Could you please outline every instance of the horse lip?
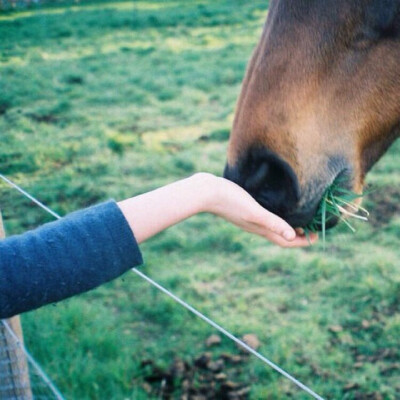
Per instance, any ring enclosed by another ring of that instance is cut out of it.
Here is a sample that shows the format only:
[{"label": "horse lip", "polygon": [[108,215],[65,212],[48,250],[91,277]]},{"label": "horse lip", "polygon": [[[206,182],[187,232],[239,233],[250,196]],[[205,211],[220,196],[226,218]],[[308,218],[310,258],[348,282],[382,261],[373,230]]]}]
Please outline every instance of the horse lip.
[{"label": "horse lip", "polygon": [[313,219],[317,211],[320,200],[318,200],[310,207],[306,209],[302,209],[298,210],[295,212],[290,214],[284,215],[282,217],[285,221],[289,223],[292,227],[297,228],[303,228],[307,226]]},{"label": "horse lip", "polygon": [[[304,204],[292,214],[288,214],[282,217],[292,226],[296,228],[304,228],[312,222],[325,193],[328,188],[336,182],[340,181],[343,188],[351,190],[352,186],[352,176],[353,178],[352,170],[348,167],[346,167],[341,169],[339,173],[335,174],[329,181],[329,183],[322,186],[317,186],[313,185],[307,190],[303,191],[303,193],[321,193],[316,197],[312,197],[311,199],[307,199],[306,195],[303,195],[301,201]],[[325,228],[326,230],[331,229],[337,225],[340,219],[339,217],[331,214],[327,219]],[[322,224],[316,224],[316,228],[320,231],[322,231]]]}]

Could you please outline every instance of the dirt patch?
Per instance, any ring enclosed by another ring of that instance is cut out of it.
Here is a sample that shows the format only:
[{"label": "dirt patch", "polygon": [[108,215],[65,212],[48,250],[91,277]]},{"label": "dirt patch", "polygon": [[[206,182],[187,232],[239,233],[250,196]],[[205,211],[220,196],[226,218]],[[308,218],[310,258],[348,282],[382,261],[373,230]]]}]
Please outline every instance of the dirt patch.
[{"label": "dirt patch", "polygon": [[162,368],[156,364],[153,360],[143,360],[141,366],[143,370],[142,387],[148,394],[164,400],[176,399],[187,400],[246,400],[249,398],[250,388],[249,383],[242,382],[240,378],[245,363],[247,363],[248,355],[224,353],[214,357],[211,352],[205,352],[188,362],[176,357],[168,368]]},{"label": "dirt patch", "polygon": [[400,188],[394,187],[389,187],[387,186],[373,191],[368,195],[368,208],[371,214],[370,215],[369,220],[372,226],[376,227],[380,227],[386,224],[395,216],[400,214]]}]

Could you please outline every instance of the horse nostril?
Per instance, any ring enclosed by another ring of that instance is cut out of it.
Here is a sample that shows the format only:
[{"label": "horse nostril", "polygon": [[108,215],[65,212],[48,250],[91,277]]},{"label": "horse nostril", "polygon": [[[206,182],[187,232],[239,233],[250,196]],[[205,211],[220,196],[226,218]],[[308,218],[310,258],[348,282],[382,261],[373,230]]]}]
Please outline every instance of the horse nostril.
[{"label": "horse nostril", "polygon": [[269,165],[265,162],[263,162],[260,167],[256,170],[254,174],[249,176],[245,183],[245,189],[249,191],[255,191],[266,182],[267,177],[270,170],[270,169]]},{"label": "horse nostril", "polygon": [[296,208],[299,197],[299,185],[295,174],[289,164],[267,149],[253,148],[247,152],[245,157],[243,157],[234,168],[226,167],[224,176],[238,184],[246,190],[263,206],[273,212],[283,217]]}]

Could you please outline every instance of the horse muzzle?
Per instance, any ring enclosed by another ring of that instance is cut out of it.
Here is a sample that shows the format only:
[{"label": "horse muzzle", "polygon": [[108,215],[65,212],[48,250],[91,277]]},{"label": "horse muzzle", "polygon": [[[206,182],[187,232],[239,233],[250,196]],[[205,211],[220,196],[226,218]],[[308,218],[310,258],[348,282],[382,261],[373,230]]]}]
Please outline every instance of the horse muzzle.
[{"label": "horse muzzle", "polygon": [[[325,179],[314,179],[303,188],[300,187],[297,177],[290,165],[272,152],[264,148],[252,148],[232,166],[227,164],[224,171],[224,177],[234,182],[243,188],[263,207],[287,221],[293,228],[305,227],[313,220],[325,192],[330,185],[339,177],[348,174],[343,162],[331,162],[330,166],[334,165]],[[339,217],[331,215],[326,224],[326,230],[333,227],[339,222]]]}]

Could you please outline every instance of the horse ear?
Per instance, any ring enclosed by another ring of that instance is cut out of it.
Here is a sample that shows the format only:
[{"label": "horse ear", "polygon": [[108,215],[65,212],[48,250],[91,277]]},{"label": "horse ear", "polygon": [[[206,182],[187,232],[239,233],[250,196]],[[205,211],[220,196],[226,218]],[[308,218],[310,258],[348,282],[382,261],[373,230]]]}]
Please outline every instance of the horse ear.
[{"label": "horse ear", "polygon": [[367,9],[367,20],[370,27],[378,34],[382,37],[391,37],[400,35],[400,0],[370,0],[370,5]]}]

